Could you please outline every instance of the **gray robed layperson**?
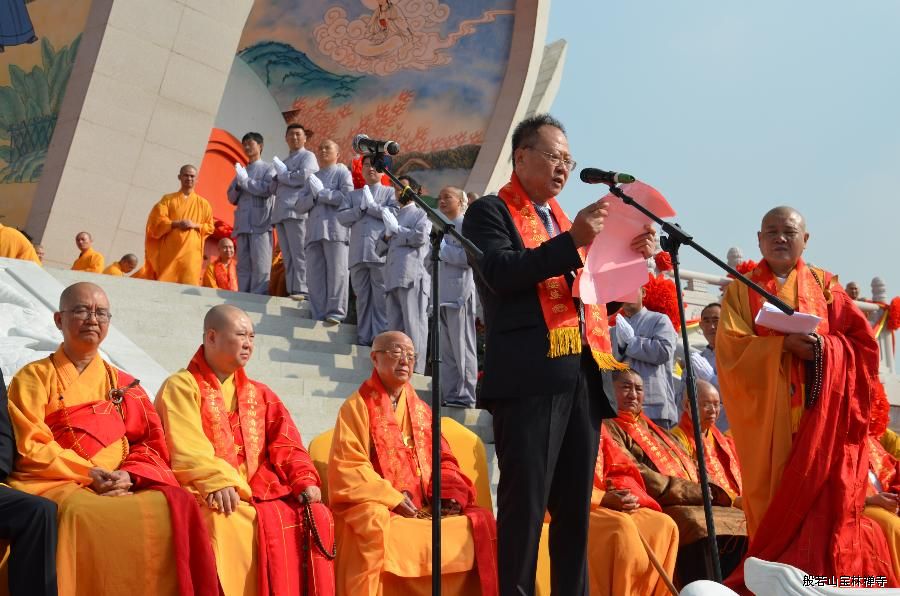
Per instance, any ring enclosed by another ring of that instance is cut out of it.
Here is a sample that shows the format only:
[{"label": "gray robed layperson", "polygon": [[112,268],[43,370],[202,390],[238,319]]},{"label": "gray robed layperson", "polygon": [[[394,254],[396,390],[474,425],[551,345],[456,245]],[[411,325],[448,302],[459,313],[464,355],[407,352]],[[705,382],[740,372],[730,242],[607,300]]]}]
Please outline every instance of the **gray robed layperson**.
[{"label": "gray robed layperson", "polygon": [[676,346],[676,333],[670,320],[666,315],[645,309],[639,297],[638,303],[625,303],[616,319],[616,325],[610,329],[611,340],[616,358],[627,364],[641,376],[644,383],[644,395],[643,410],[651,420],[667,430],[678,423],[680,408],[676,401],[673,371]]},{"label": "gray robed layperson", "polygon": [[237,274],[239,291],[260,294],[267,294],[272,263],[272,218],[273,198],[270,190],[274,173],[271,164],[260,159],[264,139],[259,133],[251,132],[243,136],[242,144],[249,163],[245,169],[236,163],[237,174],[228,189],[227,196],[230,203],[236,206],[234,217],[234,233],[237,239]]},{"label": "gray robed layperson", "polygon": [[[441,329],[441,400],[444,405],[474,407],[476,398],[477,362],[475,319],[476,315],[476,289],[473,275],[464,247],[453,237],[447,234],[442,241],[439,255],[441,263],[439,271],[439,313]],[[460,189],[448,187],[439,192],[438,206],[458,230],[462,230],[464,212],[468,201]]]},{"label": "gray robed layperson", "polygon": [[300,200],[308,204],[309,212],[306,228],[306,256],[310,306],[313,319],[335,324],[343,321],[347,314],[349,286],[349,272],[348,265],[350,233],[348,229],[338,221],[338,214],[341,208],[347,204],[349,194],[353,189],[352,176],[347,167],[338,163],[339,153],[337,144],[330,140],[324,140],[319,147],[319,161],[321,168],[315,175],[315,180],[310,180],[305,197]]},{"label": "gray robed layperson", "polygon": [[384,235],[385,227],[382,217],[383,211],[396,211],[396,203],[393,189],[380,184],[380,175],[372,166],[367,156],[363,161],[363,173],[367,186],[349,193],[347,204],[338,214],[338,221],[350,229],[349,264],[351,281],[356,297],[357,323],[357,338],[360,345],[371,345],[374,337],[387,330],[385,290],[383,273],[384,257],[376,253],[376,243]]},{"label": "gray robed layperson", "polygon": [[305,148],[306,132],[302,125],[296,123],[288,125],[285,138],[290,151],[289,155],[282,161],[276,156],[272,162],[276,173],[270,190],[275,196],[272,221],[276,228],[285,268],[285,282],[288,295],[295,299],[304,299],[307,295],[307,268],[305,250],[307,227],[307,213],[311,204],[300,204],[301,195],[306,195],[307,180],[319,169],[315,154]]},{"label": "gray robed layperson", "polygon": [[428,243],[432,225],[425,212],[409,199],[401,195],[399,209],[395,215],[389,209],[383,212],[385,233],[376,248],[380,254],[385,254],[384,285],[386,291],[388,331],[402,331],[412,339],[418,357],[414,366],[414,372],[422,374],[425,367],[428,332],[428,309],[430,278],[425,266],[425,258],[429,251]]}]

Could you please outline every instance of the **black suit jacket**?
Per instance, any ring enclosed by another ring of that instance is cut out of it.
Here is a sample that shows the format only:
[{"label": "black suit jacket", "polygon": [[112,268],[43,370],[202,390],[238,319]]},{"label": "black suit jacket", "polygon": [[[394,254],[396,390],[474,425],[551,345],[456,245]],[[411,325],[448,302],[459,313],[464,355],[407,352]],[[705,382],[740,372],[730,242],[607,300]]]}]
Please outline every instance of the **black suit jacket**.
[{"label": "black suit jacket", "polygon": [[8,403],[7,390],[3,376],[0,370],[0,482],[4,481],[11,472],[13,468],[15,452],[16,448],[8,411]]},{"label": "black suit jacket", "polygon": [[[483,307],[486,330],[486,347],[481,399],[490,400],[569,393],[573,391],[581,368],[581,355],[573,355],[551,358],[547,356],[549,349],[548,328],[544,319],[536,288],[539,281],[565,274],[570,285],[572,281],[570,273],[582,268],[582,259],[568,231],[558,235],[534,249],[526,249],[504,202],[498,197],[489,195],[479,199],[470,205],[463,220],[463,233],[484,253],[481,261],[472,265],[481,271],[476,280]],[[615,417],[616,408],[603,392],[599,368],[591,357],[588,378],[592,393],[601,399],[605,417]]]}]

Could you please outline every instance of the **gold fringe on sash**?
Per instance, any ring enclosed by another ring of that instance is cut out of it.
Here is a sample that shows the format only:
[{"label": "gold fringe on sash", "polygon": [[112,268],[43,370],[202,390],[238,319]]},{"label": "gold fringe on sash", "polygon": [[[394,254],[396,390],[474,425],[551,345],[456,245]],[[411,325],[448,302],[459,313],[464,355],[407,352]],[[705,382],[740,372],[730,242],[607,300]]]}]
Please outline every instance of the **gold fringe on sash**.
[{"label": "gold fringe on sash", "polygon": [[596,350],[592,350],[593,357],[601,370],[625,370],[629,368],[627,364],[622,363],[616,360],[613,354],[601,352]]},{"label": "gold fringe on sash", "polygon": [[581,352],[581,335],[578,327],[563,327],[550,330],[548,336],[550,347],[547,356],[553,358],[567,355],[578,354]]}]

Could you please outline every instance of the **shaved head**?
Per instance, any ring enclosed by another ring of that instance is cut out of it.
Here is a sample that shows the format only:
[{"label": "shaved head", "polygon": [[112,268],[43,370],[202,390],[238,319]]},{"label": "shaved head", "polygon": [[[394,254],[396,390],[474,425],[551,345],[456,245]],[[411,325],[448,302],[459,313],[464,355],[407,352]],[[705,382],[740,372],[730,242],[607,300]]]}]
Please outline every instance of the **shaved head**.
[{"label": "shaved head", "polygon": [[405,333],[398,331],[388,331],[378,335],[374,338],[370,355],[376,373],[384,386],[392,396],[397,397],[403,386],[411,379],[415,363],[415,348],[413,342]]},{"label": "shaved head", "polygon": [[185,164],[180,168],[179,173],[179,174],[183,174],[188,170],[193,170],[193,171],[195,175],[197,171],[195,166],[191,164]]},{"label": "shaved head", "polygon": [[372,350],[383,350],[391,347],[397,344],[407,344],[412,345],[412,340],[405,333],[398,331],[388,331],[380,334],[373,339]]},{"label": "shaved head", "polygon": [[768,211],[764,216],[761,223],[761,231],[766,225],[767,221],[778,220],[795,220],[803,232],[806,232],[806,224],[805,219],[801,213],[793,207],[787,206],[778,206]]},{"label": "shaved head", "polygon": [[73,306],[84,303],[86,297],[91,297],[95,295],[100,295],[108,308],[108,298],[103,289],[99,286],[90,282],[77,282],[64,289],[60,296],[59,303],[59,311],[70,310]]},{"label": "shaved head", "polygon": [[222,248],[226,246],[232,246],[233,248],[234,244],[230,237],[224,237],[219,240],[218,245],[219,248]]},{"label": "shaved head", "polygon": [[241,317],[249,318],[246,312],[239,308],[228,304],[223,304],[212,307],[205,316],[204,321],[204,333],[211,329],[220,331],[228,327]]}]

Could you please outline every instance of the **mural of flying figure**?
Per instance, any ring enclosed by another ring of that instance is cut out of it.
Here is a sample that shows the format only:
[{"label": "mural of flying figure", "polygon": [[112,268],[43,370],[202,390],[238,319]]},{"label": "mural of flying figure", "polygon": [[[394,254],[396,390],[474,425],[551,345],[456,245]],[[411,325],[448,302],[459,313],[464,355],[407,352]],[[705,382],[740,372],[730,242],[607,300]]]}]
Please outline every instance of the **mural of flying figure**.
[{"label": "mural of flying figure", "polygon": [[385,42],[391,35],[399,35],[405,43],[409,42],[414,43],[415,38],[407,18],[398,5],[392,0],[379,0],[375,10],[370,18],[367,32],[370,40],[374,43],[379,44]]},{"label": "mural of flying figure", "polygon": [[37,40],[29,14],[25,5],[25,0],[0,0],[0,15],[5,15],[0,21],[0,52],[5,52],[5,46],[11,46],[36,42]]}]

